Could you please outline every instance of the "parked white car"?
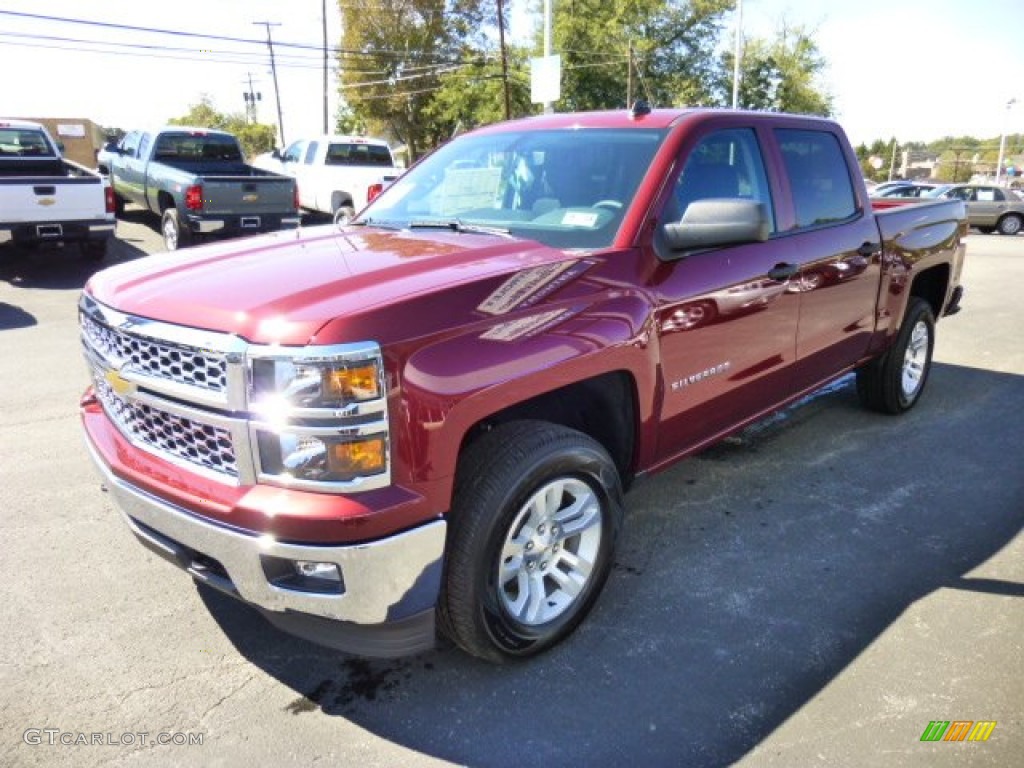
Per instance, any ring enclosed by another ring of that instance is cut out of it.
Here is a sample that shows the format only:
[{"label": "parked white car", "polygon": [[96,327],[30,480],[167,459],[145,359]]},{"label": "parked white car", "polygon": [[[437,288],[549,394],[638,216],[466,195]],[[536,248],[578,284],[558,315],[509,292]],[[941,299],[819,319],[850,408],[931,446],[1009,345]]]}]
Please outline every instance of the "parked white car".
[{"label": "parked white car", "polygon": [[305,210],[333,215],[338,220],[346,220],[352,217],[399,175],[403,170],[396,166],[388,143],[382,140],[358,136],[340,135],[324,135],[292,142],[283,152],[278,150],[258,156],[251,162],[256,167],[294,177],[298,186],[300,207]]}]

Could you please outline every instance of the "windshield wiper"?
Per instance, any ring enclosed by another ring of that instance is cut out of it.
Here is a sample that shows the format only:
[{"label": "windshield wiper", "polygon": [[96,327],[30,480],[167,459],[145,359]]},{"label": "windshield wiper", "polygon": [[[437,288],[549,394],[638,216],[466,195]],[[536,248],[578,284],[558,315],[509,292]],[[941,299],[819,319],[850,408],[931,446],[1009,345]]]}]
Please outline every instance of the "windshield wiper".
[{"label": "windshield wiper", "polygon": [[455,232],[462,233],[484,234],[508,237],[513,237],[508,229],[466,223],[456,218],[451,219],[421,220],[410,221],[408,225],[409,229],[420,228],[448,229]]}]

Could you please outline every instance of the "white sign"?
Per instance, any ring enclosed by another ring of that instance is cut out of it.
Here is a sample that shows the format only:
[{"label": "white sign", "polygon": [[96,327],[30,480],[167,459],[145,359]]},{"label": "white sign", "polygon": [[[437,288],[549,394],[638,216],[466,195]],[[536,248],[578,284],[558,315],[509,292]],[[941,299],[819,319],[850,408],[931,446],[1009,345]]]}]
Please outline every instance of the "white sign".
[{"label": "white sign", "polygon": [[545,103],[554,102],[560,99],[560,85],[561,67],[560,54],[546,57],[531,58],[531,103]]},{"label": "white sign", "polygon": [[82,138],[86,136],[84,124],[58,124],[57,129],[58,135],[62,137],[77,138]]}]

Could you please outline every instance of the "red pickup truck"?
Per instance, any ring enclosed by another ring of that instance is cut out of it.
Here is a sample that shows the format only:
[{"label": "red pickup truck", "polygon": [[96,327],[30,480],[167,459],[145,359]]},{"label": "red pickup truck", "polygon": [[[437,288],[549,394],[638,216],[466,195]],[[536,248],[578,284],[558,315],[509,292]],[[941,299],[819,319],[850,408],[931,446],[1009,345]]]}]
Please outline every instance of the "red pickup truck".
[{"label": "red pickup truck", "polygon": [[349,225],[280,233],[122,264],[94,275],[80,297],[81,336],[93,383],[80,404],[87,444],[113,497],[139,540],[201,581],[257,607],[274,625],[334,647],[365,655],[402,655],[432,646],[438,629],[471,654],[496,661],[533,655],[567,636],[590,609],[609,573],[629,483],[708,445],[844,374],[856,371],[857,389],[867,407],[898,414],[917,404],[928,378],[937,319],[958,311],[967,225],[962,201],[939,201],[874,213],[848,140],[833,121],[788,115],[699,109],[649,110],[552,115],[494,125],[460,136],[412,168]]}]

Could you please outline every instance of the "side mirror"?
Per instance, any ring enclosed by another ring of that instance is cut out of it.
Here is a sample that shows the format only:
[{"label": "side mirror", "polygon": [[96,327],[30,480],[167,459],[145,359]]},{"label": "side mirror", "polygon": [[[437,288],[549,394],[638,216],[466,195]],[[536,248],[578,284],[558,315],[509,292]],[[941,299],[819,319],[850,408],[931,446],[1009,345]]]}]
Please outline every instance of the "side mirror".
[{"label": "side mirror", "polygon": [[275,147],[271,153],[271,157],[277,160],[282,160],[282,156],[281,152],[279,148]]},{"label": "side mirror", "polygon": [[674,254],[669,258],[681,258],[687,251],[764,241],[770,236],[771,227],[766,206],[760,202],[742,199],[699,199],[688,206],[679,222],[668,223],[664,227],[665,243]]}]

